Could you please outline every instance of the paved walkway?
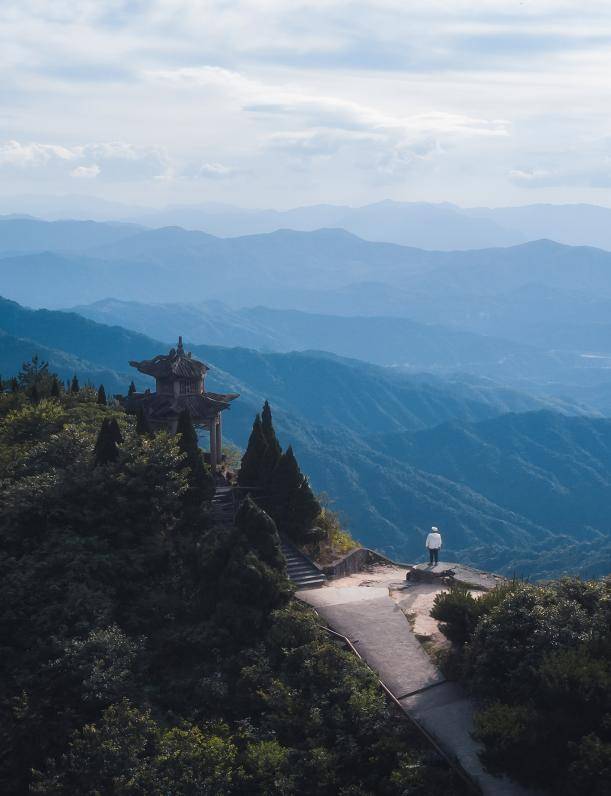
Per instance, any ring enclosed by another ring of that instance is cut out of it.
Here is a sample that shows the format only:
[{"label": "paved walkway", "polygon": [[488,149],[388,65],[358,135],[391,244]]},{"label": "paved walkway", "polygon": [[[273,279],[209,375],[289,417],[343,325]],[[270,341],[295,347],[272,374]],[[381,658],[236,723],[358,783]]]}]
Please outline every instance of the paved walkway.
[{"label": "paved walkway", "polygon": [[[473,704],[457,684],[446,681],[425,652],[396,601],[391,598],[391,591],[405,587],[405,569],[377,567],[370,573],[361,573],[333,581],[320,589],[297,591],[297,597],[314,607],[330,628],[348,638],[365,660],[398,699],[406,712],[422,726],[448,755],[454,757],[486,796],[525,796],[531,792],[505,779],[494,777],[484,771],[478,756],[479,747],[471,737],[473,726]],[[416,584],[408,587],[410,594],[422,587]]]}]

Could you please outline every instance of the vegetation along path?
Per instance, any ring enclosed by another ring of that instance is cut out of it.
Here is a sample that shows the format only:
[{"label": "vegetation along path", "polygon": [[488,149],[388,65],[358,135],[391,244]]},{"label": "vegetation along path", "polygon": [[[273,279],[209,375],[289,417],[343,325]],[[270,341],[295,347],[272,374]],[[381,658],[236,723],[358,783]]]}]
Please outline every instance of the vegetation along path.
[{"label": "vegetation along path", "polygon": [[449,756],[456,760],[485,796],[525,796],[529,791],[506,779],[492,776],[484,770],[478,756],[479,746],[472,738],[474,705],[457,684],[446,681],[423,648],[404,611],[407,603],[413,607],[421,600],[426,605],[434,596],[428,583],[409,585],[405,593],[405,568],[379,566],[367,573],[360,573],[328,582],[326,586],[313,590],[298,590],[297,597],[314,607],[330,628],[345,636],[393,694],[407,714],[419,724]]}]

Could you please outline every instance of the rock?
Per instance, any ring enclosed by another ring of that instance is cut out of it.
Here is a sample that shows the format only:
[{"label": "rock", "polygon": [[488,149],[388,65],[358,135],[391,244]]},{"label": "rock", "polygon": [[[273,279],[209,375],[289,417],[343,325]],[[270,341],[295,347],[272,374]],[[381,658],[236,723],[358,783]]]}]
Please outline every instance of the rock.
[{"label": "rock", "polygon": [[461,564],[445,562],[440,562],[436,565],[420,564],[411,567],[406,574],[406,580],[413,582],[438,583],[440,582],[449,584],[453,582],[459,582],[476,589],[489,590],[506,580],[501,576],[478,570]]}]

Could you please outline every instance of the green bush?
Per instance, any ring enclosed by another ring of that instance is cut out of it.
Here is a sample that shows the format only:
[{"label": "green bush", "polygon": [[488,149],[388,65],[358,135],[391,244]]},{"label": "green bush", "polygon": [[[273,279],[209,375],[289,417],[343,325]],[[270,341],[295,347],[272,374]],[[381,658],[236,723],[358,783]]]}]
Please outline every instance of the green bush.
[{"label": "green bush", "polygon": [[455,644],[460,645],[464,644],[469,640],[482,613],[482,607],[477,599],[472,596],[468,587],[460,583],[453,583],[447,592],[442,592],[435,597],[430,615],[441,623],[440,628],[446,637]]},{"label": "green bush", "polygon": [[513,582],[500,587],[473,601],[464,588],[454,588],[436,599],[433,615],[444,623],[443,630],[460,647],[459,662],[454,661],[470,690],[483,701],[484,707],[476,717],[475,737],[484,744],[483,761],[492,772],[506,772],[516,779],[558,795],[601,794],[611,789],[610,745],[611,739],[611,585],[609,581],[584,582],[576,578],[566,578],[559,581],[542,585]]}]

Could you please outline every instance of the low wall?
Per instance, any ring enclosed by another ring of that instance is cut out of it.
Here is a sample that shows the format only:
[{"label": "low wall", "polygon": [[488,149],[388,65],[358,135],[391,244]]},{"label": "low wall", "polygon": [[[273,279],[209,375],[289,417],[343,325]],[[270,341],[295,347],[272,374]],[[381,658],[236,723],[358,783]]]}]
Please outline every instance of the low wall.
[{"label": "low wall", "polygon": [[377,552],[367,548],[360,547],[352,550],[342,557],[328,565],[322,567],[323,571],[328,578],[336,578],[345,576],[356,573],[374,564],[380,563],[408,568],[407,565],[397,563]]}]

